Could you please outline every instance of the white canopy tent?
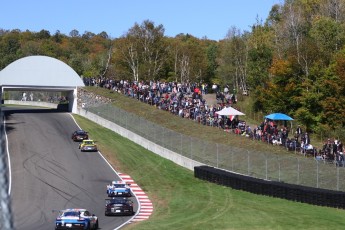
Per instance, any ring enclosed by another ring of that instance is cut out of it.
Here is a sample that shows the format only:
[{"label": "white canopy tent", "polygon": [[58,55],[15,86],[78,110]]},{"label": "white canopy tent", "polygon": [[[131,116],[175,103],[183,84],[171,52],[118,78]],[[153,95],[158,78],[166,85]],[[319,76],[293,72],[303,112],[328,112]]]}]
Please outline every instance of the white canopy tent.
[{"label": "white canopy tent", "polygon": [[223,116],[227,116],[229,117],[231,121],[236,117],[234,116],[244,115],[245,115],[245,114],[231,107],[226,107],[221,110],[216,112],[217,115]]},{"label": "white canopy tent", "polygon": [[224,116],[232,116],[241,115],[245,115],[245,114],[237,110],[232,107],[225,107],[227,108],[223,108],[222,110],[216,112],[216,114]]}]

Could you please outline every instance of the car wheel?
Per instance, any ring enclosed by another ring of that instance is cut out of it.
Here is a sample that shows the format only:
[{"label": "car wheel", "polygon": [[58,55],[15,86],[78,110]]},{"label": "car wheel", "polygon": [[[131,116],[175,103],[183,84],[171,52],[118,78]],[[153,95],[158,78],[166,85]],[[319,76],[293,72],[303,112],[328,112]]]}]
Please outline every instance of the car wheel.
[{"label": "car wheel", "polygon": [[90,221],[89,223],[88,221],[86,230],[91,230]]},{"label": "car wheel", "polygon": [[99,228],[99,224],[97,219],[95,226],[95,230],[97,230]]}]

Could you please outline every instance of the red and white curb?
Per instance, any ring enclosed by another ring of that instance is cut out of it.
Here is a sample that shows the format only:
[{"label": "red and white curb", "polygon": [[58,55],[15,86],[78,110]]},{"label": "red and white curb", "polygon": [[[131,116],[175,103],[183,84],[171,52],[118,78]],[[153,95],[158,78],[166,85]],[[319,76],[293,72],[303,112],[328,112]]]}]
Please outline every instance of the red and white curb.
[{"label": "red and white curb", "polygon": [[137,212],[137,214],[133,219],[132,221],[140,221],[147,220],[152,213],[153,211],[153,204],[145,193],[134,181],[129,175],[121,173],[117,173],[123,181],[129,184],[131,184],[130,187],[133,194],[137,197],[138,201],[140,204],[140,208]]}]

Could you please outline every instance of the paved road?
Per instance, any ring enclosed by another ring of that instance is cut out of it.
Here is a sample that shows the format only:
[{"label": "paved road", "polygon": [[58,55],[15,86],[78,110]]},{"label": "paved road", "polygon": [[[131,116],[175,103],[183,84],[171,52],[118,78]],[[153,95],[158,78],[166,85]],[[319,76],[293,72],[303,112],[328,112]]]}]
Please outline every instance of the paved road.
[{"label": "paved road", "polygon": [[86,208],[99,217],[100,229],[113,229],[132,217],[104,217],[104,207],[106,195],[106,184],[118,177],[99,154],[94,152],[80,152],[77,144],[70,139],[71,133],[78,128],[69,114],[65,113],[52,112],[48,110],[37,109],[31,110],[15,110],[11,111],[7,112],[6,127],[8,137],[12,171],[12,184],[11,188],[12,210],[14,217],[14,229],[39,230],[54,229],[54,223],[56,215],[52,210],[59,210],[67,208]]}]

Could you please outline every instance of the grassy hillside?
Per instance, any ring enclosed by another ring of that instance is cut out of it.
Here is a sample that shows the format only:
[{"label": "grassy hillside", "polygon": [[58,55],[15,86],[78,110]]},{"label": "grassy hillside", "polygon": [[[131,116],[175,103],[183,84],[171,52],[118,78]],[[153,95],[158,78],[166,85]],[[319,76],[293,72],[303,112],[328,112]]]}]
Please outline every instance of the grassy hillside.
[{"label": "grassy hillside", "polygon": [[87,90],[112,99],[114,105],[128,112],[135,114],[155,123],[165,127],[183,134],[204,140],[214,142],[225,144],[241,148],[254,149],[257,151],[269,152],[273,154],[294,154],[287,151],[283,148],[256,141],[252,141],[247,138],[231,133],[227,133],[214,127],[205,126],[188,119],[183,119],[177,116],[173,115],[166,111],[159,110],[152,106],[138,101],[136,99],[130,98],[103,88],[91,87],[86,87]]}]

